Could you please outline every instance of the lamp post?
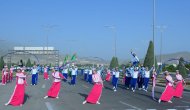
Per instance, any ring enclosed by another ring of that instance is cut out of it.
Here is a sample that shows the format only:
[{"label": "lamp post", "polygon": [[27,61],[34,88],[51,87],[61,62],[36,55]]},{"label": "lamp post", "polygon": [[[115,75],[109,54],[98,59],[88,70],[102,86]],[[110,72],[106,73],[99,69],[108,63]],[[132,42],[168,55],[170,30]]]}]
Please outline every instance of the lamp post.
[{"label": "lamp post", "polygon": [[153,44],[154,48],[152,49],[154,49],[153,53],[154,57],[154,67],[155,65],[155,40],[154,42],[155,38],[154,39],[155,35],[155,0],[153,0]]},{"label": "lamp post", "polygon": [[116,27],[113,25],[109,26],[103,26],[111,29],[112,29],[114,36],[114,54],[115,58],[117,55],[116,51],[117,53],[117,49],[116,39],[117,35],[116,30]]},{"label": "lamp post", "polygon": [[49,55],[48,50],[49,42],[48,44],[49,38],[49,36],[48,35],[51,30],[56,27],[58,27],[58,25],[51,25],[47,24],[49,25],[42,25],[42,26],[45,30],[46,31],[47,31],[46,39],[46,43],[47,49],[46,47],[47,60],[46,58],[47,62],[46,63],[48,64],[49,57],[48,59],[49,56],[48,53]]},{"label": "lamp post", "polygon": [[162,65],[162,51],[163,37],[163,33],[164,31],[167,27],[164,25],[160,25],[162,26],[156,26],[157,30],[158,28],[160,32],[160,62]]}]

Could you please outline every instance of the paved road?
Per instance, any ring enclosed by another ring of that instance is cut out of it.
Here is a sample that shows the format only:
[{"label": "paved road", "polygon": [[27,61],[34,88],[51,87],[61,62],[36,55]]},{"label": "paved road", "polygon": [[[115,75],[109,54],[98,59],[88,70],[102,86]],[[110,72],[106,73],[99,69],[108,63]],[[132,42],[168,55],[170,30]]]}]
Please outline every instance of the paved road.
[{"label": "paved road", "polygon": [[[26,87],[26,96],[24,105],[21,107],[4,106],[4,102],[5,104],[9,99],[13,91],[15,85],[15,81],[6,85],[7,86],[0,86],[0,110],[55,110],[164,110],[168,109],[175,110],[190,110],[190,92],[185,92],[184,94],[184,98],[182,99],[173,99],[173,103],[172,104],[166,103],[163,102],[159,104],[158,102],[152,100],[151,96],[151,92],[138,91],[138,90],[134,93],[129,90],[124,89],[120,82],[119,88],[117,92],[113,92],[111,84],[107,82],[104,83],[104,87],[102,95],[100,102],[102,104],[98,105],[87,104],[83,105],[82,103],[90,90],[92,87],[92,85],[87,83],[80,77],[77,78],[77,84],[76,86],[72,86],[65,82],[62,83],[61,93],[60,91],[59,99],[53,99],[49,98],[47,99],[43,99],[52,82],[52,80],[44,80],[40,75],[38,85],[34,86],[30,85]],[[156,98],[158,99],[162,92],[164,88],[160,87],[156,87]],[[30,81],[31,76],[29,76],[28,81],[29,85]]]}]

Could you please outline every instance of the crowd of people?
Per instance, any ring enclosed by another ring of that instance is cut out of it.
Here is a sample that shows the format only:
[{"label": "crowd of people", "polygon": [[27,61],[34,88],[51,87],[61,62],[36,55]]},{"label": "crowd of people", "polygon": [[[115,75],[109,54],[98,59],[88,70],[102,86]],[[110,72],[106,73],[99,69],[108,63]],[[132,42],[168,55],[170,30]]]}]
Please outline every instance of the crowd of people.
[{"label": "crowd of people", "polygon": [[[133,93],[134,92],[138,89],[139,90],[144,90],[146,93],[149,89],[148,90],[149,85],[149,82],[152,81],[152,87],[151,91],[152,93],[152,97],[155,101],[154,91],[156,86],[156,81],[157,75],[156,71],[154,67],[150,68],[142,66],[138,67],[138,59],[134,53],[132,53],[135,59],[131,66],[125,68],[121,71],[118,67],[110,69],[109,68],[105,68],[102,66],[97,68],[91,67],[85,67],[80,69],[80,73],[84,76],[84,81],[89,82],[87,83],[93,84],[93,86],[87,97],[83,103],[84,104],[88,102],[89,103],[96,104],[100,104],[100,98],[102,93],[103,83],[105,81],[113,85],[113,92],[117,92],[118,87],[118,83],[121,79],[127,91],[128,90],[130,89]],[[76,85],[76,81],[79,69],[78,68],[78,67],[73,64],[68,64],[63,66],[58,67],[58,66],[52,68],[49,66],[44,66],[42,67],[34,65],[30,71],[28,72],[32,74],[31,81],[31,85],[34,86],[38,84],[38,76],[41,71],[42,71],[44,80],[49,80],[50,78],[48,77],[52,76],[53,80],[52,84],[44,98],[45,99],[49,97],[54,98],[59,98],[59,94],[61,87],[61,81],[68,82],[68,77],[70,76],[71,77],[70,84],[74,86]],[[6,85],[6,83],[14,81],[13,80],[13,74],[15,70],[16,72],[16,85],[10,100],[4,105],[22,106],[24,99],[25,90],[25,86],[28,85],[27,82],[27,72],[25,72],[26,68],[24,67],[20,67],[14,68],[12,65],[10,69],[6,66],[2,69],[2,85]],[[172,103],[172,99],[173,97],[182,98],[185,82],[183,78],[180,74],[178,70],[176,72],[176,80],[175,82],[168,71],[164,72],[166,82],[166,86],[158,101],[159,103],[162,101]]]}]

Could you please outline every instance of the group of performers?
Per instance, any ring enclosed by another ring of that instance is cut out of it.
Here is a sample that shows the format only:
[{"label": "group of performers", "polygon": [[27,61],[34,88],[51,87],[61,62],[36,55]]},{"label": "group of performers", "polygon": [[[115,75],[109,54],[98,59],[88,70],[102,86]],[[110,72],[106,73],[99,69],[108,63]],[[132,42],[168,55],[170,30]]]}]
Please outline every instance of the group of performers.
[{"label": "group of performers", "polygon": [[166,81],[166,86],[164,91],[159,99],[158,103],[159,102],[160,103],[161,101],[165,101],[171,103],[173,102],[171,101],[173,97],[182,98],[184,87],[185,83],[186,85],[185,81],[182,76],[179,72],[179,70],[176,70],[176,80],[175,82],[171,76],[168,71],[165,71],[164,73]]},{"label": "group of performers", "polygon": [[10,69],[10,71],[7,66],[3,66],[5,67],[2,69],[2,85],[6,85],[6,83],[11,82],[12,82],[13,78],[13,72],[14,70],[13,65]]},{"label": "group of performers", "polygon": [[[100,98],[102,93],[103,83],[105,81],[110,82],[113,86],[113,91],[116,92],[118,87],[118,83],[121,76],[121,73],[124,73],[123,81],[126,88],[127,89],[131,88],[132,92],[135,92],[138,83],[138,89],[141,90],[148,91],[148,86],[150,78],[152,78],[152,95],[154,100],[154,88],[156,85],[156,80],[157,74],[155,70],[154,66],[150,69],[147,68],[142,66],[140,67],[137,66],[139,61],[138,57],[133,53],[131,52],[135,60],[132,64],[132,66],[124,69],[124,71],[120,71],[117,67],[111,70],[109,69],[105,69],[99,68],[97,69],[92,67],[90,68],[85,68],[83,72],[84,74],[84,80],[92,84],[93,84],[93,86],[87,97],[83,103],[84,104],[88,102],[89,103],[96,104],[100,104]],[[71,80],[70,84],[75,86],[76,82],[76,78],[78,73],[78,68],[74,65],[70,66],[66,65],[65,66],[52,68],[52,71],[51,76],[53,77],[53,81],[52,84],[44,98],[45,99],[49,97],[54,98],[59,98],[59,93],[61,88],[61,84],[62,80],[64,81],[68,81],[69,71],[70,73]],[[184,86],[185,82],[183,78],[180,74],[178,70],[176,72],[176,81],[174,81],[167,71],[165,73],[164,71],[166,82],[166,87],[159,99],[158,102],[165,101],[172,103],[172,97],[175,97],[182,98]],[[24,99],[25,90],[25,86],[27,85],[25,68],[21,68],[19,67],[15,70],[17,70],[16,75],[16,85],[10,100],[4,105],[22,106]],[[7,66],[5,66],[2,71],[2,85],[5,85],[8,81],[12,81],[13,79],[13,74],[14,68],[12,67],[11,66],[10,71]],[[35,65],[34,65],[31,70],[32,77],[31,81],[31,85],[37,85],[39,71],[39,67]],[[43,66],[43,75],[45,80],[49,79],[50,73],[50,67],[49,66],[45,66],[44,68]],[[102,73],[106,73],[106,78],[102,77]],[[152,77],[151,75],[152,72]]]}]

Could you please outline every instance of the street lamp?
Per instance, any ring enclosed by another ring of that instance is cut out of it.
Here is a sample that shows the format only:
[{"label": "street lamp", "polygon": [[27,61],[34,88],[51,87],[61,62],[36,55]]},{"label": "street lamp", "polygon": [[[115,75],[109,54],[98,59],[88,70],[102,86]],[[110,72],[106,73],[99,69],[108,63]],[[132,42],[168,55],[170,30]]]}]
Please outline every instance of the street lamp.
[{"label": "street lamp", "polygon": [[154,39],[155,35],[155,0],[153,0],[153,44],[154,48],[152,49],[154,49],[153,53],[154,57],[154,67],[155,65],[155,40],[154,42],[155,38]]},{"label": "street lamp", "polygon": [[107,26],[103,26],[109,28],[113,31],[114,37],[114,55],[116,58],[116,36],[117,38],[116,27],[113,25],[109,26],[105,25]]},{"label": "street lamp", "polygon": [[57,25],[51,25],[47,24],[49,25],[42,25],[42,26],[45,30],[46,32],[47,30],[46,40],[47,50],[46,50],[47,52],[47,64],[49,59],[48,58],[49,57],[48,53],[48,49],[49,43],[48,45],[49,38],[48,33],[54,28],[59,26]]},{"label": "street lamp", "polygon": [[163,39],[162,41],[163,37],[163,33],[164,31],[167,27],[164,25],[160,25],[162,26],[156,26],[157,29],[159,29],[161,35],[160,38],[160,63],[162,63],[162,43]]}]

